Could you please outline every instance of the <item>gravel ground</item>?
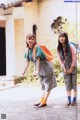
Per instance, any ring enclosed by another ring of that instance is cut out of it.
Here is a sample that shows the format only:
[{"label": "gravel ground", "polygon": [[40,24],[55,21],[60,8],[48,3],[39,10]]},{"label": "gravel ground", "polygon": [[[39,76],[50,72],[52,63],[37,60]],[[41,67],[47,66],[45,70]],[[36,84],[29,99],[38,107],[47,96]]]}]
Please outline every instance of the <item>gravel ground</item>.
[{"label": "gravel ground", "polygon": [[0,120],[1,120],[2,115],[6,115],[6,119],[3,120],[79,120],[80,118],[80,95],[79,90],[80,92],[80,87],[78,87],[78,102],[77,106],[72,107],[72,106],[66,108],[65,105],[67,100],[66,96],[65,87],[58,87],[53,90],[49,98],[48,102],[48,106],[43,108],[36,109],[33,107],[34,103],[38,102],[40,97],[40,87],[34,86],[36,87],[28,86],[17,86],[19,87],[3,90],[4,91],[0,91]]}]

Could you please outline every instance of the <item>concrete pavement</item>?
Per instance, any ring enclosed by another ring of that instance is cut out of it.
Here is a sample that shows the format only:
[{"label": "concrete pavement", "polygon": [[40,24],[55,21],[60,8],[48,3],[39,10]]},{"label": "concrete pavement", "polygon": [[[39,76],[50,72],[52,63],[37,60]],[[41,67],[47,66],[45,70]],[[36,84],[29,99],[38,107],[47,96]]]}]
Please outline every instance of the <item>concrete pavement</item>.
[{"label": "concrete pavement", "polygon": [[66,94],[65,87],[57,87],[54,89],[52,91],[48,101],[48,106],[44,108],[37,109],[34,109],[33,105],[39,101],[41,93],[40,90],[40,86],[30,86],[18,85],[17,87],[8,89],[3,89],[5,90],[0,91],[0,120],[2,120],[1,118],[2,114],[7,116],[5,120],[68,120],[79,120],[80,116],[80,86],[78,86],[78,92],[77,99],[78,103],[77,106],[72,107],[72,106],[65,108],[65,104],[67,100]]}]

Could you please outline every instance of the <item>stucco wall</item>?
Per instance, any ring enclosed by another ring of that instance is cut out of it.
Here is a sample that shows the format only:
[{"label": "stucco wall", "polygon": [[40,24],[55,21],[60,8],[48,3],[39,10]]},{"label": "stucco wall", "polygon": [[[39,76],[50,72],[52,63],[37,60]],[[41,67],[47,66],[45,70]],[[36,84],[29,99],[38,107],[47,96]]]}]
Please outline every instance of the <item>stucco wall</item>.
[{"label": "stucco wall", "polygon": [[5,27],[5,21],[1,20],[0,21],[0,27]]},{"label": "stucco wall", "polygon": [[38,10],[39,12],[38,4],[37,0],[33,0],[33,2],[27,3],[26,3],[22,6],[24,6],[24,15],[25,17],[24,22],[25,36],[29,33],[32,33],[32,28],[34,24],[38,27],[38,17],[39,19],[38,15],[39,17]]},{"label": "stucco wall", "polygon": [[77,41],[79,44],[80,40],[80,3],[78,4],[77,5],[77,10],[76,14],[77,18]]},{"label": "stucco wall", "polygon": [[51,48],[52,46],[52,48],[56,48],[57,44],[57,35],[54,35],[54,33],[51,28],[51,25],[54,20],[59,16],[61,16],[68,19],[71,23],[76,23],[76,4],[74,3],[64,3],[64,1],[62,0],[39,0],[39,33],[40,33],[38,37],[40,42],[46,44],[47,44],[47,46]]},{"label": "stucco wall", "polygon": [[23,63],[22,61],[24,61],[23,58],[23,52],[25,48],[23,47],[25,46],[24,39],[24,20],[15,20],[15,25],[14,23],[15,29],[15,46],[16,50],[15,48],[16,60],[16,74],[20,73],[22,69]]},{"label": "stucco wall", "polygon": [[23,71],[26,64],[26,59],[25,61],[24,55],[27,49],[26,48],[25,39],[26,41],[26,35],[30,33],[32,33],[32,28],[34,24],[38,26],[38,5],[37,0],[33,0],[35,1],[29,3],[25,3],[23,4],[24,10],[24,18],[20,20],[15,20],[15,25],[14,23],[15,29],[15,40],[16,54],[15,52],[16,56],[16,74],[21,74]]}]

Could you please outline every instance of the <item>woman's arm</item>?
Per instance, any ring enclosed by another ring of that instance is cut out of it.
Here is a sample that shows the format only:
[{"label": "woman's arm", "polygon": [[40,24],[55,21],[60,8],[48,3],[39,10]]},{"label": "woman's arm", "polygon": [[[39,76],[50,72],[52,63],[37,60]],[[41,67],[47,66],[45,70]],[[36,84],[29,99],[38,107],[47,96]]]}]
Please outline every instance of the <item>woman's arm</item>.
[{"label": "woman's arm", "polygon": [[25,68],[23,73],[21,74],[24,75],[26,73],[29,65],[29,61],[27,61],[27,64]]},{"label": "woman's arm", "polygon": [[77,55],[77,51],[75,47],[73,46],[75,45],[71,45],[70,49],[71,49],[72,58],[72,62],[71,67],[75,67],[76,65]]},{"label": "woman's arm", "polygon": [[65,67],[64,64],[63,60],[62,60],[59,52],[57,50],[57,54],[60,64],[60,65],[64,72],[65,74],[67,72]]},{"label": "woman's arm", "polygon": [[57,49],[57,55],[60,63],[60,67],[61,65],[62,69],[65,68],[63,60],[62,60],[59,52],[58,51]]}]

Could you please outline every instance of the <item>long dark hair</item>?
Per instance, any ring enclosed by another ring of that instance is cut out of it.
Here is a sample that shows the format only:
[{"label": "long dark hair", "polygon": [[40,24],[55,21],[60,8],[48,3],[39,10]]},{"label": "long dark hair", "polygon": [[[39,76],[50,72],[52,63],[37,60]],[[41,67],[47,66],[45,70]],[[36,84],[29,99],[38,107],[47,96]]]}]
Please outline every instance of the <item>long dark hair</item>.
[{"label": "long dark hair", "polygon": [[62,32],[64,33],[60,33],[58,39],[58,45],[57,50],[60,52],[62,52],[62,56],[64,57],[64,55],[62,43],[60,43],[59,38],[61,37],[65,37],[65,51],[67,55],[69,51],[69,41],[68,36],[66,32]]},{"label": "long dark hair", "polygon": [[36,36],[32,34],[27,34],[26,39],[26,43],[28,48],[29,46],[28,42],[27,44],[27,39],[28,39],[31,40],[29,39],[35,40],[35,42],[33,46],[38,43],[36,41]]}]

